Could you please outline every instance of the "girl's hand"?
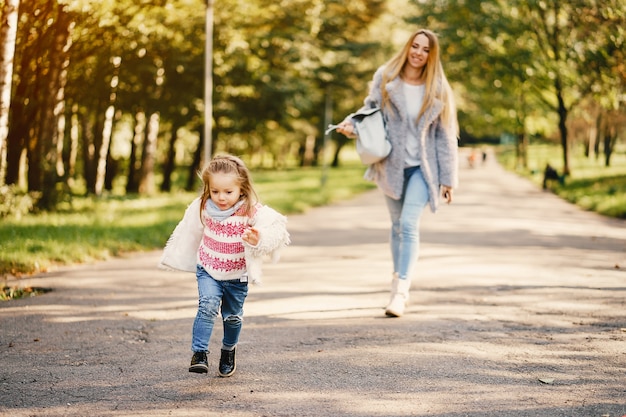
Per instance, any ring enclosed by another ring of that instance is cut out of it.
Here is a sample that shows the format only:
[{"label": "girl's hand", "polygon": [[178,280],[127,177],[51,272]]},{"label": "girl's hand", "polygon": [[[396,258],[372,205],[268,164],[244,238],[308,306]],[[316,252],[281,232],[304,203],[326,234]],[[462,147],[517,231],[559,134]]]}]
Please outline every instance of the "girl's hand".
[{"label": "girl's hand", "polygon": [[441,187],[442,196],[448,205],[449,204],[452,202],[452,187],[446,186],[445,185]]},{"label": "girl's hand", "polygon": [[256,246],[259,242],[259,232],[256,228],[252,227],[249,227],[249,228],[245,230],[242,236],[242,238],[244,241],[252,246]]}]

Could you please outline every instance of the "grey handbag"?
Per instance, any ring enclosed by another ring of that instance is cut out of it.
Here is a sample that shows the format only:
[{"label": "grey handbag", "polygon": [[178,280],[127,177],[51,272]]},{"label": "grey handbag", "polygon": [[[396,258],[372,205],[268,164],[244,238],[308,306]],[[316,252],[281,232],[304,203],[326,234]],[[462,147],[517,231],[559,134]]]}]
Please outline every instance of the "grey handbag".
[{"label": "grey handbag", "polygon": [[353,121],[355,126],[357,136],[356,145],[356,149],[362,163],[368,165],[376,163],[386,158],[391,151],[391,144],[387,137],[384,121],[381,110],[377,107],[363,109],[351,115]]}]

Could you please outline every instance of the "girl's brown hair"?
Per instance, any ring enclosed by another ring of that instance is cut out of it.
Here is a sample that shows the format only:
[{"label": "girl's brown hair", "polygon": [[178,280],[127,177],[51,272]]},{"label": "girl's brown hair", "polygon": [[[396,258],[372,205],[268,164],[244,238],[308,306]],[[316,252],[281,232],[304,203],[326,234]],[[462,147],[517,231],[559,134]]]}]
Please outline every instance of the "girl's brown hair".
[{"label": "girl's brown hair", "polygon": [[417,29],[409,38],[401,50],[386,63],[382,78],[381,88],[382,96],[382,107],[389,105],[389,96],[385,86],[390,81],[400,76],[407,62],[411,47],[416,36],[422,34],[429,39],[429,52],[427,62],[424,68],[425,90],[423,104],[418,116],[418,120],[433,103],[435,99],[439,99],[445,104],[441,116],[443,126],[456,136],[458,136],[458,126],[456,110],[456,106],[453,93],[446,77],[441,63],[439,42],[435,33],[426,29]]},{"label": "girl's brown hair", "polygon": [[246,215],[251,217],[253,213],[253,206],[259,201],[258,196],[253,187],[250,173],[244,162],[240,158],[230,155],[217,155],[212,159],[199,175],[203,183],[203,190],[201,198],[200,215],[204,209],[206,203],[210,198],[210,188],[211,176],[218,173],[229,174],[234,174],[237,176],[241,190],[241,195],[240,200],[244,201],[243,205]]}]

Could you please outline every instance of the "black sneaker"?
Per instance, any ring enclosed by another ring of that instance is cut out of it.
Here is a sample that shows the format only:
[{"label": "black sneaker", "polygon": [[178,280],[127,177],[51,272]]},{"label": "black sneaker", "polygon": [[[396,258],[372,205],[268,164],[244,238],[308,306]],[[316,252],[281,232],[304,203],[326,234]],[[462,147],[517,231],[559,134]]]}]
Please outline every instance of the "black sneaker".
[{"label": "black sneaker", "polygon": [[236,367],[235,354],[235,348],[232,350],[221,350],[221,356],[219,366],[219,375],[222,377],[228,377],[232,375],[235,371]]},{"label": "black sneaker", "polygon": [[208,367],[207,352],[194,352],[193,356],[191,360],[191,365],[189,368],[189,372],[200,373],[208,373]]}]

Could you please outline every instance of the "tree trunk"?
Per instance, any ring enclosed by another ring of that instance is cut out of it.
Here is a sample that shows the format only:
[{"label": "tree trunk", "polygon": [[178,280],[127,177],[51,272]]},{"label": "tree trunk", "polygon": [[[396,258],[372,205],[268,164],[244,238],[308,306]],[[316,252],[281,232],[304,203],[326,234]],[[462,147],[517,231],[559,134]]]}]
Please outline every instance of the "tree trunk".
[{"label": "tree trunk", "polygon": [[307,135],[305,138],[304,143],[301,147],[300,151],[300,155],[301,161],[300,166],[304,167],[309,166],[316,166],[315,160],[316,156],[315,152],[316,142],[316,137],[313,135]]},{"label": "tree trunk", "polygon": [[173,172],[175,168],[175,161],[176,151],[175,146],[177,139],[177,132],[179,127],[178,123],[174,122],[171,129],[171,133],[167,155],[166,156],[166,160],[163,171],[163,181],[160,188],[162,192],[167,192],[171,191],[171,179]]},{"label": "tree trunk", "polygon": [[102,139],[98,153],[98,156],[96,172],[95,185],[94,189],[95,195],[100,196],[104,188],[105,179],[109,152],[112,134],[114,113],[115,113],[115,108],[110,104],[105,113],[105,120],[102,135]]},{"label": "tree trunk", "polygon": [[597,129],[593,126],[592,126],[588,128],[585,150],[585,156],[591,160],[594,156],[595,145],[597,141]]},{"label": "tree trunk", "polygon": [[144,111],[138,111],[135,115],[135,125],[133,139],[131,142],[131,150],[129,160],[126,189],[126,193],[137,193],[139,189],[139,169],[138,156],[141,143],[143,144],[146,126],[146,119]]},{"label": "tree trunk", "polygon": [[139,194],[153,194],[155,190],[154,177],[154,165],[160,121],[160,114],[156,112],[151,114],[148,123],[146,138],[142,152],[141,174],[139,182]]},{"label": "tree trunk", "polygon": [[[119,161],[113,158],[111,154],[111,149],[113,145],[113,137],[112,137],[108,147],[107,156],[106,169],[104,181],[104,189],[108,191],[113,191],[113,184],[114,180],[118,174],[119,170]],[[113,119],[113,123],[118,122],[122,115],[120,111],[117,111]]]},{"label": "tree trunk", "polygon": [[68,52],[72,41],[70,34],[72,25],[72,19],[64,9],[65,5],[59,5],[56,11],[57,18],[54,24],[54,38],[49,57],[49,67],[46,76],[46,92],[41,103],[42,107],[40,126],[40,132],[37,149],[41,152],[40,157],[41,168],[39,174],[42,176],[39,181],[41,197],[37,205],[42,209],[51,209],[56,205],[57,199],[58,160],[62,158],[58,153],[59,144],[58,129],[59,120],[63,112],[64,90],[67,79],[67,68],[69,64],[69,56]]},{"label": "tree trunk", "polygon": [[38,96],[39,82],[34,83],[25,81],[32,79],[39,80],[37,73],[32,70],[29,65],[30,59],[30,53],[22,53],[19,64],[16,69],[23,73],[27,72],[29,74],[22,74],[25,80],[20,79],[13,89],[13,97],[10,103],[10,127],[8,133],[6,146],[7,150],[6,169],[6,176],[5,180],[6,184],[17,184],[20,178],[20,164],[21,156],[26,150],[27,158],[30,151],[26,149],[30,146],[30,137],[35,134],[33,122],[37,116],[37,106],[35,101],[29,98]]},{"label": "tree trunk", "polygon": [[614,149],[614,146],[617,141],[617,134],[614,128],[612,128],[608,122],[605,126],[603,142],[605,161],[605,166],[608,167],[610,166],[610,159]]},{"label": "tree trunk", "polygon": [[20,0],[7,0],[2,3],[2,8],[0,14],[3,18],[0,27],[0,185],[5,184],[5,174],[7,155],[7,149],[6,145],[9,128],[9,111],[11,99],[11,95],[14,57],[17,31],[18,12]]},{"label": "tree trunk", "polygon": [[[55,107],[55,115],[57,120],[55,133],[56,151],[56,173],[59,178],[65,178],[65,172],[66,172],[63,155],[65,140],[66,117],[65,114],[65,99],[62,97]],[[63,77],[66,80],[62,83],[65,85],[67,78],[67,74],[65,70]]]},{"label": "tree trunk", "polygon": [[343,146],[348,142],[340,139],[335,141],[336,145],[336,147],[331,164],[331,167],[335,168],[339,167],[340,164],[340,160],[339,156]]},{"label": "tree trunk", "polygon": [[26,87],[26,83],[19,83],[16,87],[15,97],[19,98],[16,100],[12,100],[10,107],[11,117],[11,124],[8,133],[6,147],[7,151],[6,164],[6,171],[5,184],[17,184],[20,176],[20,161],[22,153],[26,150],[30,127],[27,120],[34,120],[33,109],[33,105],[26,105],[23,99]]},{"label": "tree trunk", "polygon": [[595,157],[597,160],[600,156],[600,138],[604,116],[601,110],[598,115],[597,122],[596,120],[595,133],[596,139],[594,145],[594,151]]},{"label": "tree trunk", "polygon": [[76,173],[76,164],[78,151],[79,129],[79,121],[77,111],[77,105],[74,105],[70,114],[69,143],[69,147],[65,161],[66,171],[66,183],[71,188],[74,184],[74,177]]},{"label": "tree trunk", "polygon": [[108,108],[108,103],[100,100],[90,112],[91,116],[91,121],[90,125],[91,129],[88,142],[90,149],[89,155],[90,159],[89,165],[91,169],[87,172],[85,172],[88,193],[97,194],[96,190],[97,184],[98,167],[101,150],[103,146],[106,117],[106,112],[105,108]]},{"label": "tree trunk", "polygon": [[185,188],[186,191],[193,191],[197,180],[197,174],[200,169],[200,165],[204,149],[204,129],[199,130],[199,138],[198,145],[194,153],[192,165],[189,168],[187,182]]},{"label": "tree trunk", "polygon": [[568,140],[568,132],[566,122],[567,124],[568,111],[565,105],[563,97],[563,93],[560,81],[557,76],[557,78],[555,81],[555,88],[558,102],[558,106],[557,110],[559,118],[559,129],[563,154],[563,175],[568,176],[570,173],[569,163]]},{"label": "tree trunk", "polygon": [[82,128],[82,144],[83,174],[86,184],[87,190],[93,190],[95,187],[95,159],[94,131],[93,124],[89,116],[84,114],[79,116],[80,121]]},{"label": "tree trunk", "polygon": [[528,145],[528,138],[523,127],[517,132],[516,137],[516,167],[520,167],[523,169],[528,169],[528,151],[527,153]]}]

